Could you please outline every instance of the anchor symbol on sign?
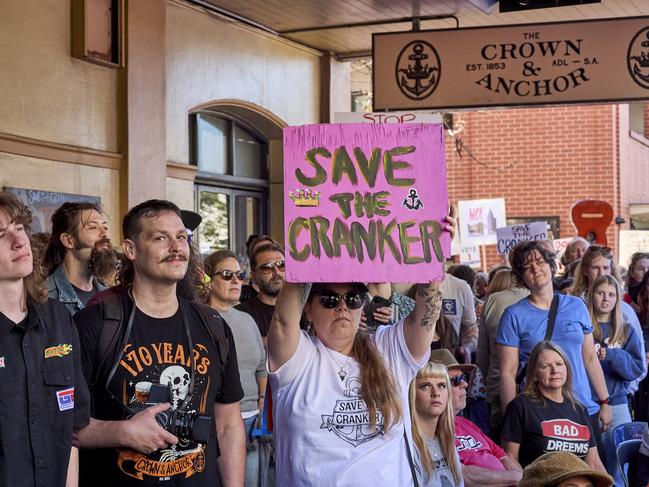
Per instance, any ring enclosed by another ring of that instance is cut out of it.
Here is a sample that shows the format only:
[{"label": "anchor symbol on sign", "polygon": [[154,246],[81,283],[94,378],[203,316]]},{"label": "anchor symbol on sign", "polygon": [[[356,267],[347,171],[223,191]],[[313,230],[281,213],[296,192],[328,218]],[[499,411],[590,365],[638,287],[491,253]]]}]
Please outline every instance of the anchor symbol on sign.
[{"label": "anchor symbol on sign", "polygon": [[410,187],[409,191],[409,195],[403,200],[403,204],[407,209],[417,211],[424,207],[423,203],[420,199],[416,189]]},{"label": "anchor symbol on sign", "polygon": [[[409,61],[414,61],[414,65],[408,64],[407,69],[400,68],[399,71],[406,76],[401,78],[401,84],[404,89],[418,97],[436,83],[435,72],[440,70],[436,67],[431,67],[427,64],[422,64],[429,56],[423,52],[425,47],[420,43],[416,43],[413,48],[413,54],[408,56]],[[407,80],[414,81],[414,86],[409,85]],[[423,82],[430,79],[428,83]]]}]

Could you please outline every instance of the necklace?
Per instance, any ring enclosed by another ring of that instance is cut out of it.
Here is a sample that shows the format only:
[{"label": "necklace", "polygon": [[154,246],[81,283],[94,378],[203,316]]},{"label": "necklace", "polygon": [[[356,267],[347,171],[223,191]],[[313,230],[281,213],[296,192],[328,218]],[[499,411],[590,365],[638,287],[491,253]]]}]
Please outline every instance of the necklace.
[{"label": "necklace", "polygon": [[348,356],[343,365],[340,365],[340,364],[335,358],[326,345],[325,346],[323,342],[323,345],[325,349],[331,358],[339,368],[337,374],[342,382],[348,374],[346,370],[344,370],[349,360],[350,356]]}]

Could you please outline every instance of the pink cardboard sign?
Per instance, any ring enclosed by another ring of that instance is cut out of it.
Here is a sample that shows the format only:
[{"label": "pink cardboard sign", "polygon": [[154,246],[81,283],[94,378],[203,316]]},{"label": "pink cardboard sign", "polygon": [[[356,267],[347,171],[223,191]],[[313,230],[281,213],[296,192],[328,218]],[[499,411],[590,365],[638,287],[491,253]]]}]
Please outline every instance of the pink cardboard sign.
[{"label": "pink cardboard sign", "polygon": [[284,199],[286,258],[286,280],[293,282],[401,282],[424,283],[442,278],[444,257],[450,255],[450,235],[442,230],[448,206],[443,130],[441,124],[326,124],[284,128]]}]

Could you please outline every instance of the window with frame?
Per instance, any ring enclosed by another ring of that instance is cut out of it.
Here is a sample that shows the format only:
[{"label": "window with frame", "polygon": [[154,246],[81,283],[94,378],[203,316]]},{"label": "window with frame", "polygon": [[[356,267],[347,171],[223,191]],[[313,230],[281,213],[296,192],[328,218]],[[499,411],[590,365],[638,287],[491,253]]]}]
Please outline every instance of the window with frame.
[{"label": "window with frame", "polygon": [[244,122],[225,115],[211,112],[202,112],[191,115],[192,164],[197,166],[195,193],[196,210],[204,219],[197,231],[197,239],[200,250],[204,254],[221,249],[230,249],[243,258],[246,253],[245,245],[249,235],[266,233],[268,228],[267,215],[268,191],[268,144],[261,134]]}]

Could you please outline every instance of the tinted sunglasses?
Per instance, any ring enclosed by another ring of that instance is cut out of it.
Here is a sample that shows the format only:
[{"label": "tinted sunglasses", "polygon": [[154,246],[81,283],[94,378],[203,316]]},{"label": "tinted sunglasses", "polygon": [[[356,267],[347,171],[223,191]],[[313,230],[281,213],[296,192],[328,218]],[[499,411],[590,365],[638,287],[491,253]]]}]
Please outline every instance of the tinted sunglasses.
[{"label": "tinted sunglasses", "polygon": [[355,310],[360,308],[363,306],[365,299],[365,293],[358,291],[350,291],[342,295],[330,290],[324,290],[319,293],[319,301],[322,306],[327,309],[332,309],[336,308],[342,299],[350,310]]},{"label": "tinted sunglasses", "polygon": [[468,384],[469,379],[468,375],[463,373],[457,376],[450,378],[450,380],[451,384],[455,387],[459,387],[461,385],[462,381],[466,382]]},{"label": "tinted sunglasses", "polygon": [[284,272],[285,267],[285,260],[279,260],[274,262],[268,262],[264,264],[257,266],[256,270],[265,273],[263,274],[268,274],[272,273],[274,267],[278,271]]},{"label": "tinted sunglasses", "polygon": [[612,250],[611,248],[607,246],[592,245],[586,250],[586,254],[591,253],[599,253],[605,257],[609,259],[612,259]]},{"label": "tinted sunglasses", "polygon": [[222,280],[229,281],[233,279],[236,276],[238,280],[243,281],[246,276],[246,271],[220,270],[214,273],[214,275],[218,275]]}]

